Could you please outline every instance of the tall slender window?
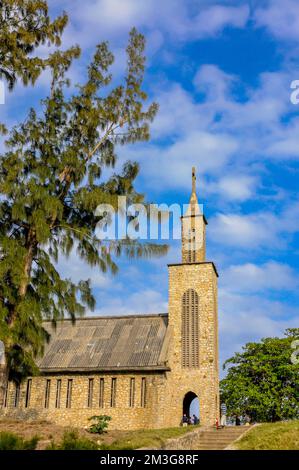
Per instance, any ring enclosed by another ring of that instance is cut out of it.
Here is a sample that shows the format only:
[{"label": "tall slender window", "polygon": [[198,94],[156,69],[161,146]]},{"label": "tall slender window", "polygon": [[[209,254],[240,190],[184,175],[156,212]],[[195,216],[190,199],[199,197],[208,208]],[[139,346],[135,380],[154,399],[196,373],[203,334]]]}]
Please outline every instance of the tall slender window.
[{"label": "tall slender window", "polygon": [[112,378],[111,385],[111,394],[110,405],[111,407],[115,407],[116,405],[116,378]]},{"label": "tall slender window", "polygon": [[31,393],[32,383],[32,379],[28,379],[27,382],[26,390],[25,403],[25,408],[28,408],[30,405]]},{"label": "tall slender window", "polygon": [[14,403],[14,407],[18,407],[19,406],[20,396],[20,385],[21,384],[17,383],[15,385],[15,392]]},{"label": "tall slender window", "polygon": [[196,260],[196,253],[195,234],[195,230],[194,228],[188,231],[188,262],[191,263],[195,262]]},{"label": "tall slender window", "polygon": [[135,378],[130,378],[130,388],[129,403],[129,407],[134,407],[135,403]]},{"label": "tall slender window", "polygon": [[66,404],[66,408],[71,408],[72,395],[73,381],[72,379],[68,379],[67,384],[67,391]]},{"label": "tall slender window", "polygon": [[61,398],[61,379],[58,379],[56,383],[56,393],[55,408],[60,408]]},{"label": "tall slender window", "polygon": [[45,397],[44,406],[45,408],[49,408],[50,393],[51,381],[52,380],[48,379],[46,381],[45,393]]},{"label": "tall slender window", "polygon": [[182,367],[187,368],[199,367],[199,299],[197,293],[193,289],[189,289],[184,293],[182,301]]},{"label": "tall slender window", "polygon": [[3,406],[4,408],[8,407],[8,403],[9,389],[9,382],[7,381],[6,383],[5,392]]},{"label": "tall slender window", "polygon": [[99,391],[99,407],[103,408],[104,406],[104,378],[100,378]]},{"label": "tall slender window", "polygon": [[88,393],[87,406],[90,408],[92,408],[93,404],[93,393],[94,383],[94,379],[90,378],[88,384]]},{"label": "tall slender window", "polygon": [[141,383],[141,407],[145,407],[146,405],[146,395],[147,391],[146,382],[146,378],[143,377]]}]

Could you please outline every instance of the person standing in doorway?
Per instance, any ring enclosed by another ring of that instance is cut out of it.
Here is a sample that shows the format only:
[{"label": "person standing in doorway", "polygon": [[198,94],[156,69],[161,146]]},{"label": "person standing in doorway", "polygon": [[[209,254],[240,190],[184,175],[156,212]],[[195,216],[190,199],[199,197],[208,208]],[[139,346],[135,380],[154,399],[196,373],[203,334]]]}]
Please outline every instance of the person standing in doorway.
[{"label": "person standing in doorway", "polygon": [[220,408],[221,412],[221,423],[220,421],[221,427],[225,427],[226,426],[226,422],[227,408],[225,403],[222,403]]},{"label": "person standing in doorway", "polygon": [[181,421],[182,426],[188,426],[188,418],[186,414],[184,412],[182,419],[182,423]]}]

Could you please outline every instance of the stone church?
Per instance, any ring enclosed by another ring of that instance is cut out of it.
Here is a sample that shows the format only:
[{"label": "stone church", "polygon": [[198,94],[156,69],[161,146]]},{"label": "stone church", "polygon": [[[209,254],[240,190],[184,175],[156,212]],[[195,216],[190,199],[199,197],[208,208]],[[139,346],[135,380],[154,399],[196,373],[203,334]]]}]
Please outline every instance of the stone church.
[{"label": "stone church", "polygon": [[219,417],[218,346],[217,293],[217,272],[214,263],[206,260],[205,249],[207,221],[198,203],[195,185],[195,169],[192,174],[192,192],[187,211],[181,218],[182,232],[182,263],[168,265],[169,275],[169,305],[168,314],[137,315],[102,317],[89,317],[77,320],[74,326],[70,320],[63,320],[53,332],[50,322],[47,327],[51,333],[51,339],[45,350],[44,356],[38,361],[41,375],[27,379],[19,386],[9,382],[0,415],[23,419],[45,419],[62,425],[87,426],[90,416],[106,414],[112,417],[110,429],[131,429],[173,427],[180,425],[183,413],[190,414],[190,403],[197,397],[199,401],[201,425],[213,425]]}]

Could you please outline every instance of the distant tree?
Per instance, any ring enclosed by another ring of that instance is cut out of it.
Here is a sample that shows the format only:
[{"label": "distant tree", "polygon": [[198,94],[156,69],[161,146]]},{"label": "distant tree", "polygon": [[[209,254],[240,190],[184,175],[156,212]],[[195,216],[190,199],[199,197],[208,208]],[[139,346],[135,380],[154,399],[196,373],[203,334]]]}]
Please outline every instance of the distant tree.
[{"label": "distant tree", "polygon": [[62,279],[55,266],[60,254],[69,255],[73,247],[84,261],[96,269],[115,271],[117,267],[113,258],[123,252],[129,256],[148,256],[165,254],[167,246],[128,240],[104,242],[96,238],[95,228],[99,218],[95,216],[95,209],[101,203],[109,203],[116,208],[118,195],[127,196],[129,203],[144,201],[144,196],[134,190],[134,181],[138,173],[138,165],[133,162],[125,162],[122,170],[107,179],[102,174],[105,167],[113,167],[117,159],[115,146],[149,139],[149,124],[157,113],[157,104],[152,103],[144,110],[144,103],[147,97],[142,88],[145,60],[144,53],[145,39],[133,28],[127,49],[127,72],[122,85],[112,87],[109,69],[114,59],[105,42],[98,45],[94,57],[87,70],[87,80],[72,93],[68,87],[67,71],[78,52],[75,47],[66,52],[55,51],[48,60],[52,75],[50,94],[42,103],[42,112],[38,113],[32,108],[24,123],[13,128],[6,143],[8,149],[0,158],[0,336],[5,345],[7,373],[12,380],[17,380],[36,371],[34,360],[37,355],[41,354],[48,335],[43,326],[42,319],[48,319],[54,322],[68,315],[73,319],[83,314],[86,307],[93,308],[95,303],[89,281],[81,281],[76,284],[69,279]]},{"label": "distant tree", "polygon": [[283,338],[264,338],[259,342],[246,344],[241,353],[237,353],[225,362],[224,368],[229,367],[227,375],[221,382],[221,399],[226,403],[229,415],[248,415],[253,421],[262,422],[271,422],[286,419],[299,418],[299,365],[292,363],[291,358],[293,352],[292,345],[293,341],[299,338],[299,328],[287,329]]},{"label": "distant tree", "polygon": [[19,77],[26,86],[29,82],[34,83],[46,64],[47,58],[43,59],[34,55],[35,49],[39,46],[46,43],[59,46],[61,42],[61,35],[67,23],[68,19],[65,13],[52,21],[49,15],[47,2],[43,0],[0,0],[0,79],[5,78],[11,90]]}]

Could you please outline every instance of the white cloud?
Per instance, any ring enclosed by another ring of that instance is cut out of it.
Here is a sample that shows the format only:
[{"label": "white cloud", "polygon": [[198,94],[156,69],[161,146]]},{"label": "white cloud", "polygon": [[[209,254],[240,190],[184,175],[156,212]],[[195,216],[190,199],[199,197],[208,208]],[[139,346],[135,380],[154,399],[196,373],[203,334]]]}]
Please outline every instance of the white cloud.
[{"label": "white cloud", "polygon": [[216,191],[225,199],[233,200],[244,201],[250,198],[253,194],[257,187],[257,178],[252,176],[242,175],[233,175],[229,174],[229,175],[219,179],[212,187],[209,188],[210,192],[212,190],[214,185]]},{"label": "white cloud", "polygon": [[164,35],[171,35],[172,39],[179,40],[187,40],[205,37],[215,36],[227,26],[242,28],[247,22],[249,15],[249,6],[230,6],[208,3],[204,0],[192,4],[192,9],[189,2],[183,2],[179,0],[147,0],[143,2],[139,0],[97,0],[87,3],[83,9],[80,0],[65,0],[62,4],[66,10],[72,11],[71,18],[74,23],[70,26],[73,30],[73,40],[75,39],[74,28],[81,41],[81,36],[86,45],[102,39],[117,39],[128,33],[133,26],[144,29],[148,32],[159,31]]},{"label": "white cloud", "polygon": [[273,261],[269,261],[261,265],[250,263],[229,266],[228,268],[222,271],[220,283],[231,292],[235,292],[247,294],[251,292],[259,292],[267,290],[286,291],[290,291],[294,289],[298,286],[298,281],[296,273],[291,267],[285,264]]},{"label": "white cloud", "polygon": [[193,82],[197,90],[201,92],[205,92],[206,98],[209,102],[217,102],[218,106],[222,103],[224,106],[229,98],[229,94],[231,90],[233,83],[237,81],[237,77],[231,74],[228,74],[223,71],[217,66],[213,64],[203,64],[198,70],[194,77]]},{"label": "white cloud", "polygon": [[137,160],[141,162],[141,176],[146,178],[151,188],[157,188],[165,190],[170,188],[174,188],[178,190],[185,189],[190,187],[190,168],[195,165],[198,170],[198,174],[206,174],[210,173],[217,174],[226,164],[237,150],[238,144],[232,137],[226,134],[217,134],[201,131],[194,131],[179,139],[165,148],[153,145],[140,147],[136,147],[129,152],[126,150],[125,155]]},{"label": "white cloud", "polygon": [[279,246],[281,244],[278,238],[277,233],[279,229],[279,222],[275,216],[270,213],[261,212],[247,215],[228,213],[227,214],[219,213],[210,220],[210,224],[209,235],[213,241],[222,245],[226,245],[243,248],[242,249],[268,247],[270,244],[272,248]]},{"label": "white cloud", "polygon": [[282,3],[281,0],[270,0],[266,5],[261,8],[257,8],[254,14],[254,19],[257,27],[266,27],[272,35],[280,39],[297,40],[299,39],[299,13],[297,0],[284,0]]},{"label": "white cloud", "polygon": [[138,292],[125,296],[122,298],[110,298],[108,302],[104,304],[104,306],[95,310],[91,315],[119,315],[138,314],[161,313],[167,313],[168,309],[168,305],[161,293],[150,289],[145,289]]}]

